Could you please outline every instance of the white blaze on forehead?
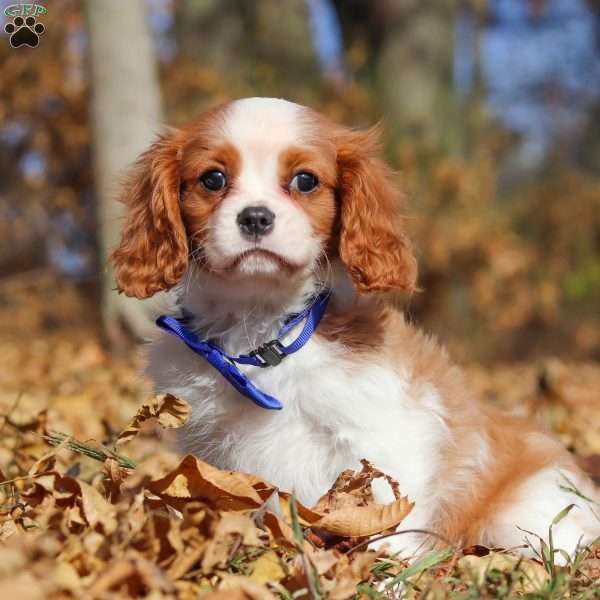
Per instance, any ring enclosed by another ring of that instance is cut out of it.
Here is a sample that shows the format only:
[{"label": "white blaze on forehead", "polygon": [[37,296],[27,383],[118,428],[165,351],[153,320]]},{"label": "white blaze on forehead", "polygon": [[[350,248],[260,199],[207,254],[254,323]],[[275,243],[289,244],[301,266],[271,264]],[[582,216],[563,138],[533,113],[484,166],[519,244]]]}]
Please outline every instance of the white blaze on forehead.
[{"label": "white blaze on forehead", "polygon": [[307,134],[306,112],[303,106],[282,99],[257,97],[238,100],[233,102],[226,111],[224,132],[226,136],[243,154],[247,152],[258,153],[268,152],[277,153],[292,145],[298,145]]},{"label": "white blaze on forehead", "polygon": [[[321,251],[321,242],[314,235],[312,226],[306,214],[296,203],[291,201],[282,185],[281,156],[289,147],[306,145],[311,136],[310,114],[304,107],[284,100],[271,98],[250,98],[233,102],[225,109],[222,134],[239,152],[241,159],[241,167],[226,197],[212,218],[205,243],[204,253],[209,263],[217,269],[230,264],[235,257],[256,247],[282,257],[291,264],[311,268]],[[241,234],[237,221],[238,214],[248,206],[259,206],[268,208],[275,216],[275,223],[271,232],[261,238],[259,242]],[[242,259],[238,270],[248,275],[278,273],[279,268],[276,262],[263,256],[250,256]]]}]

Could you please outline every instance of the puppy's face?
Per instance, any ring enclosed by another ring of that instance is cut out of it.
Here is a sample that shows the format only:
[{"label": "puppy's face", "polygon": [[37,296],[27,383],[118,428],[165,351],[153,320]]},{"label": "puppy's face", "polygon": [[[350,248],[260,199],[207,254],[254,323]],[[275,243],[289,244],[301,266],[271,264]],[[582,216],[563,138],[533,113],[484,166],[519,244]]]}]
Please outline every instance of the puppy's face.
[{"label": "puppy's face", "polygon": [[374,132],[356,132],[334,125],[309,109],[278,99],[254,98],[236,101],[206,113],[199,120],[159,140],[139,160],[126,187],[124,201],[129,208],[121,243],[113,255],[119,289],[127,294],[143,298],[178,284],[190,262],[236,285],[241,280],[256,281],[258,285],[278,284],[316,271],[322,260],[340,258],[347,268],[356,287],[363,292],[413,287],[416,273],[415,261],[398,215],[398,195],[391,183],[387,167],[375,155]]},{"label": "puppy's face", "polygon": [[181,165],[182,192],[180,202],[183,221],[187,232],[192,255],[201,268],[233,280],[253,278],[260,281],[293,277],[314,269],[332,236],[336,215],[335,190],[337,179],[335,146],[320,137],[317,125],[300,106],[287,102],[251,99],[237,102],[205,117],[183,146]]}]

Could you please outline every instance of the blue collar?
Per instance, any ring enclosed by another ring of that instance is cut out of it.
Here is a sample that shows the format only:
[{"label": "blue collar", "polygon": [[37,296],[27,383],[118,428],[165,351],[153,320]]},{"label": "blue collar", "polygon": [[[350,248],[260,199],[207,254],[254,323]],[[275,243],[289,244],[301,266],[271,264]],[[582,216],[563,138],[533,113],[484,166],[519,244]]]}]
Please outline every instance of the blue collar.
[{"label": "blue collar", "polygon": [[[186,318],[179,319],[164,314],[156,320],[156,324],[162,329],[180,338],[188,347],[201,356],[215,368],[236,390],[264,409],[283,409],[280,401],[257,388],[237,367],[235,363],[255,366],[260,368],[273,367],[281,363],[283,359],[299,350],[307,343],[317,327],[326,309],[331,293],[326,291],[316,297],[304,310],[288,319],[280,330],[276,339],[266,342],[250,353],[237,356],[230,355],[211,341],[201,339],[191,330],[185,327]],[[294,341],[284,346],[280,341],[289,331],[305,319],[304,327]]]}]

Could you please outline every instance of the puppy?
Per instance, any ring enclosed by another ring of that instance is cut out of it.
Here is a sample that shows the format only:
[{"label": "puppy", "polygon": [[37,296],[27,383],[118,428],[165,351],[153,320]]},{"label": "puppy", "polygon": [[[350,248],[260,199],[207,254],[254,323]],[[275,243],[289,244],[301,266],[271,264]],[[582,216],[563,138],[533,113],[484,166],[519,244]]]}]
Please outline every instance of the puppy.
[{"label": "puppy", "polygon": [[[552,519],[570,504],[576,505],[554,529],[554,545],[569,552],[600,537],[600,523],[594,512],[595,488],[557,442],[527,421],[476,402],[461,373],[436,342],[411,326],[385,299],[384,292],[414,289],[418,267],[399,212],[400,194],[392,182],[390,170],[377,155],[377,132],[352,130],[334,124],[308,108],[275,98],[249,98],[228,103],[203,114],[198,120],[159,139],[137,162],[124,191],[127,216],[120,244],[112,256],[119,290],[141,299],[171,289],[174,311],[158,322],[166,331],[150,345],[148,371],[159,392],[169,392],[187,400],[193,409],[190,421],[180,434],[180,447],[222,468],[255,473],[286,490],[294,490],[302,503],[314,504],[343,469],[356,468],[363,457],[394,478],[416,505],[401,528],[428,530],[455,544],[518,547],[528,534],[547,538]],[[411,552],[440,538],[417,533],[389,538],[393,549]],[[377,490],[380,502],[392,500],[391,490]]]}]

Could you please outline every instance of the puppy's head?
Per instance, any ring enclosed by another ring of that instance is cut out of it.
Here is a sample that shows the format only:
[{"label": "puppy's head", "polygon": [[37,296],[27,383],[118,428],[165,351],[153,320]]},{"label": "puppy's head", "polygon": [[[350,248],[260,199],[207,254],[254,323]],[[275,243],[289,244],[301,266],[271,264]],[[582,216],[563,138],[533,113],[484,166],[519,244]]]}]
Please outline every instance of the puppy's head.
[{"label": "puppy's head", "polygon": [[142,299],[178,284],[192,260],[200,268],[235,283],[255,280],[263,286],[285,282],[316,270],[322,257],[342,260],[356,288],[362,292],[381,292],[396,288],[412,290],[416,276],[416,263],[399,214],[399,194],[392,184],[388,167],[377,157],[377,133],[355,131],[334,125],[310,109],[278,99],[254,98],[234,101],[204,114],[198,121],[161,138],[139,159],[125,187],[124,201],[128,208],[120,245],[112,255],[119,291]]}]

